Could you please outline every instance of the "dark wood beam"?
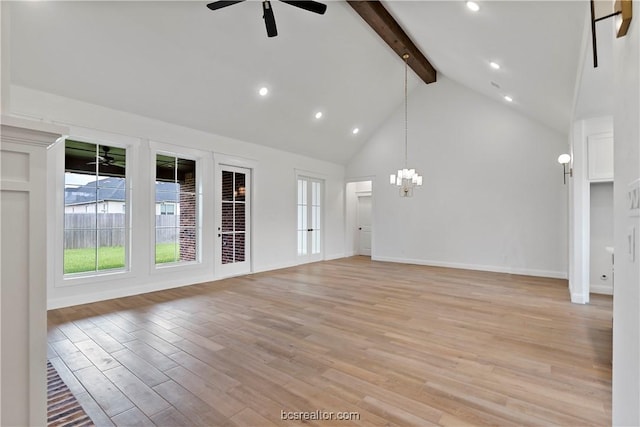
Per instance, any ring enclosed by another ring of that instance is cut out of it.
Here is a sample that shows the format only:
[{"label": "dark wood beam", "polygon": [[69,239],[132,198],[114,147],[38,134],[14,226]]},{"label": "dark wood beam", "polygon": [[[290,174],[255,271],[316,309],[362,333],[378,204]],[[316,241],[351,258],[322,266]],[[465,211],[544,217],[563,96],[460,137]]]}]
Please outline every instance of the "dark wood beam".
[{"label": "dark wood beam", "polygon": [[401,58],[406,52],[410,55],[408,62],[409,67],[427,84],[432,83],[436,81],[436,70],[413,42],[398,23],[384,7],[381,2],[376,0],[372,1],[347,0],[347,2],[364,20],[392,49]]}]

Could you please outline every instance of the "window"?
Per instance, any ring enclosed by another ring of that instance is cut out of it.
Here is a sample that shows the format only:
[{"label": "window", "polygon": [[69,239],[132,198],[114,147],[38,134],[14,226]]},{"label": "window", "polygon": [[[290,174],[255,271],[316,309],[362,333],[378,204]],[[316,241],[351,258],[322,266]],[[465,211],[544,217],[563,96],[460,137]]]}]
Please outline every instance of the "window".
[{"label": "window", "polygon": [[175,207],[176,209],[176,205],[175,203],[171,203],[163,202],[160,206],[160,214],[163,215],[174,215],[176,214]]},{"label": "window", "polygon": [[177,157],[169,154],[156,154],[155,202],[156,204],[155,215],[156,230],[155,235],[155,264],[161,264],[183,262],[192,262],[198,260],[198,240],[200,223],[199,216],[199,201],[200,197],[196,177],[196,161]]},{"label": "window", "polygon": [[126,150],[122,148],[70,140],[66,140],[65,146],[64,233],[64,274],[86,273],[110,270],[125,269],[127,265],[128,241],[129,230],[126,209],[122,212],[110,212],[109,207],[126,202],[127,188],[125,173],[126,165]]}]

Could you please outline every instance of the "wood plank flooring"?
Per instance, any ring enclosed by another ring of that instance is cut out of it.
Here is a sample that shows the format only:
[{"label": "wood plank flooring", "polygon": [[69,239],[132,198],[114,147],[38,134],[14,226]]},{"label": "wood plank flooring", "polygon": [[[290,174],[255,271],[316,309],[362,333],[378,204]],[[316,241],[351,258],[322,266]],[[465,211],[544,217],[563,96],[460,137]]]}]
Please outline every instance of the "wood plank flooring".
[{"label": "wood plank flooring", "polygon": [[[49,311],[49,358],[97,425],[222,426],[301,425],[301,420],[283,420],[283,416],[333,417],[333,420],[305,420],[307,426],[508,425],[611,425],[611,297],[592,295],[591,305],[571,305],[565,280],[375,262],[365,257],[352,257],[121,299]],[[338,413],[351,420],[337,420]]]}]

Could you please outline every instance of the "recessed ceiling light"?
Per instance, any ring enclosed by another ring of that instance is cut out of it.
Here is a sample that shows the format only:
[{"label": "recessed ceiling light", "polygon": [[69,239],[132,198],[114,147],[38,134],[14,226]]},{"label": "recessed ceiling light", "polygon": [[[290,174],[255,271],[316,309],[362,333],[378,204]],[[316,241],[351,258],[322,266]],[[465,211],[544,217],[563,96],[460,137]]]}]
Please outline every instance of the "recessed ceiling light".
[{"label": "recessed ceiling light", "polygon": [[267,95],[269,91],[268,89],[269,88],[264,87],[260,88],[258,93],[259,93],[260,96],[265,96]]},{"label": "recessed ceiling light", "polygon": [[354,135],[359,133],[359,127],[358,129],[357,127],[353,129],[352,132]]},{"label": "recessed ceiling light", "polygon": [[320,119],[323,115],[323,113],[319,111],[315,113],[315,117],[316,119]]},{"label": "recessed ceiling light", "polygon": [[496,70],[500,69],[500,65],[498,63],[494,62],[490,62],[490,64],[488,65],[492,66],[490,67]]},{"label": "recessed ceiling light", "polygon": [[475,12],[479,11],[480,7],[479,6],[476,2],[472,1],[467,1],[466,4],[467,8]]},{"label": "recessed ceiling light", "polygon": [[508,102],[512,102],[513,100],[510,96],[506,95],[505,94],[504,99]]}]

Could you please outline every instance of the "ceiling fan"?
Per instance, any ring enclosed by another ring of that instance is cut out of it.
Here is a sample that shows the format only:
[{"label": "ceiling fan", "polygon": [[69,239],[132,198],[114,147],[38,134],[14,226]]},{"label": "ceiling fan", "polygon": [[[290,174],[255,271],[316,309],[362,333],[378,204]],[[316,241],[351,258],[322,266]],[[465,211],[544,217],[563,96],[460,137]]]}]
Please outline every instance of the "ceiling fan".
[{"label": "ceiling fan", "polygon": [[[266,0],[262,0],[263,14],[263,18],[265,22],[268,37],[274,37],[278,34],[274,16],[270,1]],[[302,1],[279,0],[285,3],[312,12],[319,14],[324,14],[327,8],[325,4],[310,0]],[[212,10],[216,10],[245,1],[246,0],[220,0],[207,4],[207,7]]]},{"label": "ceiling fan", "polygon": [[121,168],[125,168],[125,166],[115,163],[115,158],[109,154],[110,150],[110,146],[102,146],[103,152],[104,152],[102,156],[96,156],[97,161],[88,162],[87,165],[93,165],[98,164],[101,166],[112,166]]}]

